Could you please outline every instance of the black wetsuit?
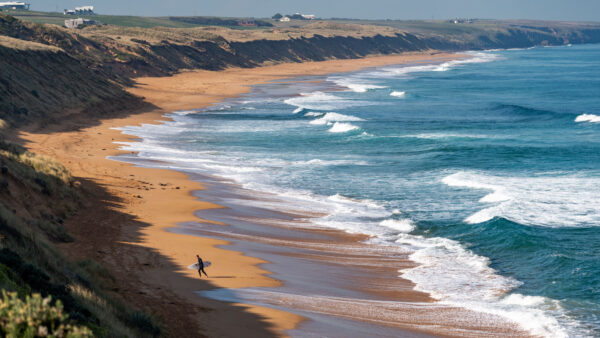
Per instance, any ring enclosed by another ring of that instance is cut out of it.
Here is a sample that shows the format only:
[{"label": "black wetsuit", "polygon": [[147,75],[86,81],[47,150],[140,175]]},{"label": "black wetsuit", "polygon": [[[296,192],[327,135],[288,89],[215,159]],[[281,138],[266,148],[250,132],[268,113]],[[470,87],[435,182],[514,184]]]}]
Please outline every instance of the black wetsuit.
[{"label": "black wetsuit", "polygon": [[201,277],[203,272],[205,276],[208,277],[208,276],[204,270],[204,264],[201,258],[198,255],[198,272],[200,277]]}]

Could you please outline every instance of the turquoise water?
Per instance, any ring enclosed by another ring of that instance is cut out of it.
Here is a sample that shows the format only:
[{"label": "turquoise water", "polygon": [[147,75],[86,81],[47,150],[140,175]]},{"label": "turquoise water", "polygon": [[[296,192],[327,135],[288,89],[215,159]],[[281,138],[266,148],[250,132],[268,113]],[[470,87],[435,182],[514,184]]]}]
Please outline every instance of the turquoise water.
[{"label": "turquoise water", "polygon": [[409,257],[421,265],[398,273],[442,302],[505,317],[532,332],[546,336],[600,336],[600,45],[575,46],[471,53],[472,59],[427,65],[420,64],[384,67],[358,72],[276,82],[254,87],[250,94],[202,110],[172,113],[173,121],[163,125],[122,128],[128,133],[140,136],[143,141],[124,145],[124,149],[139,151],[141,157],[169,162],[171,167],[215,175],[252,189],[277,193],[282,198],[274,208],[323,212],[326,216],[311,220],[315,227],[328,227],[372,235],[372,243],[410,246],[413,253]]}]

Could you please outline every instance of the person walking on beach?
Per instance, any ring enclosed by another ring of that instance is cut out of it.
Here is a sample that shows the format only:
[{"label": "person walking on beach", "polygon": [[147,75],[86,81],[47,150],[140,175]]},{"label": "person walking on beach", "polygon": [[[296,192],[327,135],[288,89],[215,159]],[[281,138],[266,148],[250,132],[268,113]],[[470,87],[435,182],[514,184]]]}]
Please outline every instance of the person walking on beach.
[{"label": "person walking on beach", "polygon": [[202,259],[201,259],[199,255],[196,255],[198,260],[198,272],[201,279],[202,275],[203,272],[208,279],[208,276],[204,270],[204,263]]}]

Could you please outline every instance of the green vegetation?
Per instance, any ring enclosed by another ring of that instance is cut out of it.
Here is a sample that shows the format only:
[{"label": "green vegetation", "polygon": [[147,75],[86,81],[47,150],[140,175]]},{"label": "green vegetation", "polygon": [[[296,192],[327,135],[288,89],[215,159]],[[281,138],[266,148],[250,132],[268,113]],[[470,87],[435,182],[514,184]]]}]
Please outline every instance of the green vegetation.
[{"label": "green vegetation", "polygon": [[248,26],[263,27],[271,27],[274,25],[269,22],[264,20],[247,19],[239,18],[229,18],[207,17],[169,17],[169,20],[177,22],[182,22],[198,26],[221,26],[233,28]]},{"label": "green vegetation", "polygon": [[2,289],[2,298],[0,301],[0,334],[6,337],[42,337],[46,336],[55,337],[93,337],[92,333],[87,327],[83,326],[71,325],[68,314],[64,313],[62,304],[59,300],[52,306],[52,297],[42,298],[40,294],[35,294],[26,296],[25,301],[21,300],[15,292],[7,292]]}]

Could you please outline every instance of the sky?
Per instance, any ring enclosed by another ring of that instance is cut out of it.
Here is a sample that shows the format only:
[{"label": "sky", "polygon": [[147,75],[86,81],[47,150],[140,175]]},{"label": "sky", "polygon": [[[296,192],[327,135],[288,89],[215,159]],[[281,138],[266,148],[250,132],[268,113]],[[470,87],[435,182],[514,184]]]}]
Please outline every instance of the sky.
[{"label": "sky", "polygon": [[87,5],[94,5],[98,14],[110,14],[152,16],[222,16],[245,17],[269,17],[276,13],[291,14],[298,12],[305,14],[314,14],[318,17],[325,18],[396,19],[446,19],[458,17],[469,18],[508,19],[564,20],[573,21],[600,21],[600,0],[294,0],[94,0],[23,0],[31,4],[31,10],[53,11]]}]

